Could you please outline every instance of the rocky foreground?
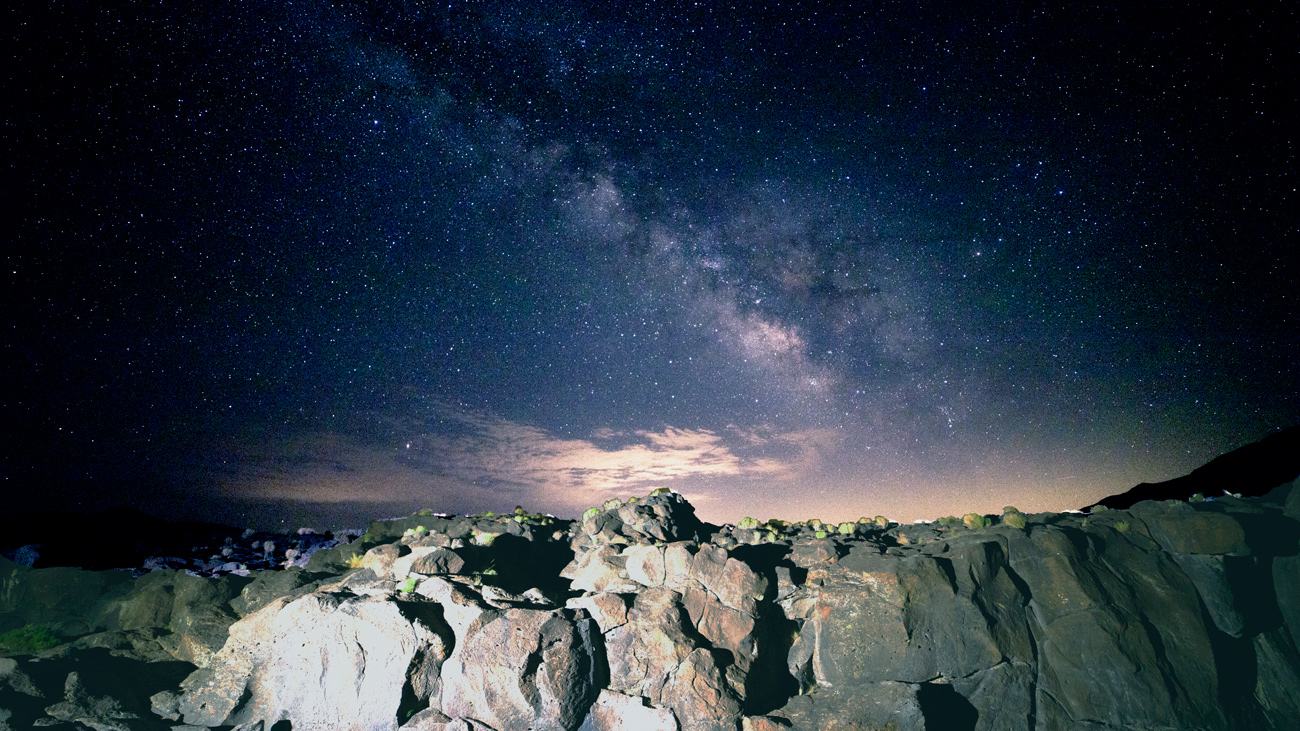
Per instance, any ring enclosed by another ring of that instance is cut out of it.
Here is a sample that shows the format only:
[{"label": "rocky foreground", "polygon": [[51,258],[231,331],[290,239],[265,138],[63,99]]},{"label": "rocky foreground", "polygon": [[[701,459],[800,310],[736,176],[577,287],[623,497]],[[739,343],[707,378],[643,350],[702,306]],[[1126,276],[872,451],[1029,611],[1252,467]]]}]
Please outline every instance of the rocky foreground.
[{"label": "rocky foreground", "polygon": [[372,523],[365,536],[313,552],[304,566],[206,576],[167,567],[147,573],[28,567],[0,558],[0,562],[0,729],[397,729],[426,731],[820,729],[1300,729],[1300,492],[1287,485],[1258,498],[1147,502],[1089,514],[973,515],[920,525],[898,525],[881,518],[841,524],[742,521],[734,527],[703,524],[682,496],[665,491],[592,509],[575,522],[527,513],[452,518],[427,514]]}]

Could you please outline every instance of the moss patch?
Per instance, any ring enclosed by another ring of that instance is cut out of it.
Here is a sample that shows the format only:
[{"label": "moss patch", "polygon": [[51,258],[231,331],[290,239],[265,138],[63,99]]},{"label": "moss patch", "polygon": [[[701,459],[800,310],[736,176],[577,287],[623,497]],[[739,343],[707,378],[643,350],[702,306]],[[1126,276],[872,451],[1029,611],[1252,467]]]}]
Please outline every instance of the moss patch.
[{"label": "moss patch", "polygon": [[53,648],[62,642],[49,628],[37,625],[28,625],[0,635],[0,647],[9,652],[18,653],[35,654]]}]

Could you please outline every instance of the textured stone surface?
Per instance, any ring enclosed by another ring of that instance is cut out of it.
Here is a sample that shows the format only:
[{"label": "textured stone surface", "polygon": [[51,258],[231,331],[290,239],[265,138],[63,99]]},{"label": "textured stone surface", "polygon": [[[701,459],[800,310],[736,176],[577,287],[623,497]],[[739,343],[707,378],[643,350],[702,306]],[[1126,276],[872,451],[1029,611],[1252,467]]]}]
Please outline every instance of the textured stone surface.
[{"label": "textured stone surface", "polygon": [[863,729],[886,731],[950,731],[937,727],[927,726],[917,696],[917,685],[886,681],[858,686],[851,689],[826,688],[809,695],[798,696],[779,712],[780,717],[788,719],[795,730],[856,731]]},{"label": "textured stone surface", "polygon": [[592,549],[574,559],[563,571],[561,575],[572,580],[571,589],[594,593],[605,592],[635,592],[644,587],[629,577],[626,567],[627,558],[620,554],[618,545],[604,544]]},{"label": "textured stone surface", "polygon": [[211,667],[199,670],[185,680],[179,708],[187,724],[211,726],[262,722],[269,727],[282,720],[291,720],[295,729],[363,729],[370,731],[394,729],[404,695],[427,698],[435,693],[438,667],[447,654],[450,636],[438,605],[396,601],[384,596],[357,596],[349,592],[320,591],[290,602],[280,598],[232,626],[229,640]]},{"label": "textured stone surface", "polygon": [[600,632],[592,620],[575,618],[568,610],[549,611],[509,609],[459,640],[456,650],[443,669],[442,711],[449,716],[478,719],[497,729],[533,729],[537,731],[571,731],[581,724],[599,691],[593,636]]},{"label": "textured stone surface", "polygon": [[591,713],[591,726],[596,731],[677,731],[679,727],[671,710],[647,705],[643,698],[625,695],[602,689]]},{"label": "textured stone surface", "polygon": [[1194,554],[1217,555],[1225,554],[1242,555],[1248,553],[1243,527],[1229,515],[1195,510],[1190,503],[1176,501],[1146,501],[1133,506],[1129,512],[1143,521],[1152,536],[1167,552],[1179,554]]}]

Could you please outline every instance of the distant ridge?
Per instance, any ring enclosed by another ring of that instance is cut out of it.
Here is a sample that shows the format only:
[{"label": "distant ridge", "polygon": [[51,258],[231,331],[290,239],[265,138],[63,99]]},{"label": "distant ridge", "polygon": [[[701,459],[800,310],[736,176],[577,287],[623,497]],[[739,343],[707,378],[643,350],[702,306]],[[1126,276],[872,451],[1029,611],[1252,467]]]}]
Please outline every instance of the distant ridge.
[{"label": "distant ridge", "polygon": [[1126,509],[1143,500],[1185,500],[1199,492],[1211,497],[1227,492],[1238,493],[1245,497],[1263,496],[1276,487],[1300,477],[1300,424],[1271,434],[1260,441],[1244,446],[1220,456],[1185,476],[1158,483],[1142,483],[1125,492],[1107,497],[1083,509],[1087,510],[1099,505],[1114,509]]}]

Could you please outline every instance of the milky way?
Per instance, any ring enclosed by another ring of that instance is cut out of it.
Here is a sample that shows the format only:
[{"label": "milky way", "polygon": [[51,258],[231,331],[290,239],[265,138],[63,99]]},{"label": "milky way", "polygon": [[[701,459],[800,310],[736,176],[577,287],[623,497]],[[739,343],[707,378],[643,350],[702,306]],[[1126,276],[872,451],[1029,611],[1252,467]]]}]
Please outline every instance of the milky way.
[{"label": "milky way", "polygon": [[603,500],[672,486],[718,523],[743,516],[840,519],[883,513],[899,521],[978,511],[1073,509],[1138,483],[1176,477],[1228,450],[1300,421],[1296,333],[1295,17],[1283,8],[1195,7],[1160,16],[1070,6],[1044,11],[906,4],[832,13],[817,4],[729,8],[702,2],[599,6],[581,3],[298,3],[17,9],[7,37],[6,194],[12,208],[7,290],[4,487],[16,506],[130,507],[228,522],[349,524],[424,507],[451,513],[526,507],[568,516]]}]

